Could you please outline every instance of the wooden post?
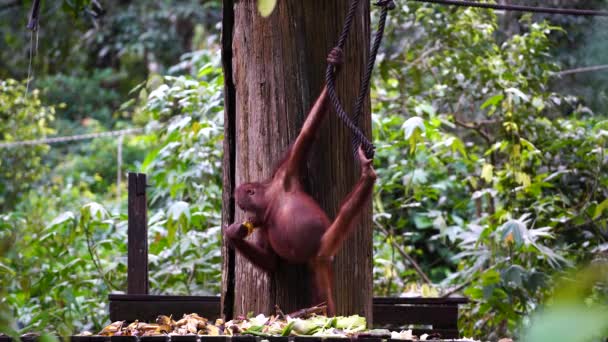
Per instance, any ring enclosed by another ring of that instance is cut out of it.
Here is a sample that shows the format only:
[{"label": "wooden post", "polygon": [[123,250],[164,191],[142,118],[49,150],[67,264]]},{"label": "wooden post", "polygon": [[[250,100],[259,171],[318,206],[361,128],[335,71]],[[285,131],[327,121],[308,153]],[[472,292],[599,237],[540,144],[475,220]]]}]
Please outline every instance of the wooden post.
[{"label": "wooden post", "polygon": [[149,290],[148,275],[148,254],[147,231],[147,218],[146,175],[139,173],[128,173],[128,257],[127,294],[148,294]]},{"label": "wooden post", "polygon": [[[233,75],[232,64],[232,39],[234,23],[234,0],[223,0],[222,32],[221,36],[223,72],[225,76],[224,83],[224,123],[223,166],[222,225],[226,226],[235,221],[235,204],[233,194],[236,179],[235,174],[236,151],[235,136],[235,117],[234,113],[236,94],[236,90],[231,75]],[[222,281],[221,304],[221,316],[227,320],[233,318],[235,287],[235,270],[236,256],[234,248],[228,246],[223,240],[223,233],[222,236]]]},{"label": "wooden post", "polygon": [[[222,48],[225,84],[223,210],[222,227],[246,219],[246,214],[236,207],[233,195],[235,185],[266,179],[299,132],[308,112],[324,84],[327,54],[335,45],[351,0],[337,0],[279,1],[273,13],[267,18],[260,17],[255,1],[224,0]],[[311,280],[306,265],[289,265],[283,262],[273,274],[261,271],[223,242],[223,314],[227,319],[250,312],[270,314],[274,312],[275,303],[285,312],[297,310],[312,305]],[[326,212],[330,218],[335,217],[340,204],[351,190],[359,177],[359,168],[352,155],[351,133],[331,110],[324,121],[308,159],[304,187]],[[335,295],[337,314],[361,314],[372,322],[372,237],[371,202],[362,211],[359,222],[335,259]],[[341,100],[349,109],[358,94],[360,81],[364,73],[369,49],[369,2],[363,1],[357,10],[344,54],[345,62],[337,78],[337,89]],[[361,120],[362,130],[369,134],[371,130],[370,102],[367,98]],[[258,231],[250,239],[258,239]]]}]

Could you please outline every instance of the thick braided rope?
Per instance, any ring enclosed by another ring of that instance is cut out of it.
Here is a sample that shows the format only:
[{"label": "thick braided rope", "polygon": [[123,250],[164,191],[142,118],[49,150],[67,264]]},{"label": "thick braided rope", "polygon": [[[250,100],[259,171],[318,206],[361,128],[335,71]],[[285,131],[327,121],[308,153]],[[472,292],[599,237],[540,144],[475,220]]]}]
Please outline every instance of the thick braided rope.
[{"label": "thick braided rope", "polygon": [[337,47],[342,50],[343,50],[350,31],[351,26],[354,19],[354,15],[357,7],[358,7],[359,0],[352,0],[351,5],[347,13],[342,31],[339,37]]},{"label": "thick braided rope", "polygon": [[[358,124],[359,122],[363,107],[363,103],[369,91],[371,77],[377,56],[384,34],[385,27],[388,11],[389,10],[394,8],[394,3],[387,0],[385,4],[379,4],[382,8],[377,30],[374,39],[373,45],[370,54],[362,83],[360,88],[360,92],[354,107],[352,120]],[[353,153],[357,153],[358,146],[360,146],[362,142],[357,136],[353,136],[352,146],[353,144]]]},{"label": "thick braided rope", "polygon": [[352,132],[355,137],[360,140],[363,146],[367,158],[373,158],[374,152],[374,148],[373,144],[369,141],[365,135],[360,129],[350,118],[347,114],[342,107],[335,91],[335,81],[333,77],[334,69],[332,65],[327,68],[326,75],[326,80],[327,84],[328,94],[338,116],[344,123]]},{"label": "thick braided rope", "polygon": [[353,152],[357,157],[357,149],[362,145],[367,158],[373,158],[375,151],[375,147],[358,126],[360,114],[362,110],[362,106],[368,91],[371,77],[377,54],[384,32],[387,14],[388,10],[394,8],[395,6],[392,0],[381,0],[375,5],[382,6],[382,11],[373,45],[368,61],[365,73],[361,83],[359,96],[357,97],[354,109],[354,115],[352,119],[344,109],[335,91],[335,71],[340,67],[342,60],[342,51],[352,24],[356,8],[358,5],[358,0],[353,0],[346,17],[344,26],[338,41],[337,45],[330,53],[328,57],[328,66],[326,70],[326,81],[328,90],[328,94],[338,116],[353,133],[352,143],[353,147]]}]

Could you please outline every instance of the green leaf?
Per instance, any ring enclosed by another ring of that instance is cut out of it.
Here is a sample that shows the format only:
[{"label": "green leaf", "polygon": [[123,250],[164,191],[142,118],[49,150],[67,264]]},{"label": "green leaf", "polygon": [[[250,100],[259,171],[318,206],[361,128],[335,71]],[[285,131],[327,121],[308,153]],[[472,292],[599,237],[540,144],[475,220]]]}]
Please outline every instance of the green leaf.
[{"label": "green leaf", "polygon": [[477,287],[468,287],[463,291],[466,296],[472,299],[474,299],[478,300],[483,298],[483,291],[481,288]]},{"label": "green leaf", "polygon": [[100,204],[95,202],[91,202],[85,205],[84,205],[81,211],[84,217],[100,221],[107,218],[108,214],[104,207]]},{"label": "green leaf", "polygon": [[457,151],[461,153],[463,157],[468,158],[468,156],[466,150],[465,145],[461,139],[454,137],[454,139],[452,139],[452,151],[455,152]]},{"label": "green leaf", "polygon": [[514,285],[519,288],[522,284],[523,275],[527,274],[526,273],[525,269],[519,265],[510,265],[502,274],[502,279],[505,283]]},{"label": "green leaf", "polygon": [[532,293],[536,292],[538,289],[545,285],[547,281],[547,277],[546,274],[539,272],[533,272],[533,273],[529,275],[527,280],[526,283],[526,288]]},{"label": "green leaf", "polygon": [[414,216],[414,222],[417,228],[420,229],[425,229],[429,228],[433,226],[433,220],[432,220],[426,215],[420,214],[418,214]]},{"label": "green leaf", "polygon": [[522,146],[523,147],[529,151],[534,152],[538,152],[538,150],[531,142],[526,139],[522,138],[520,138],[520,142]]},{"label": "green leaf", "polygon": [[608,199],[605,199],[605,200],[596,206],[593,218],[594,220],[600,217],[605,210],[608,209]]},{"label": "green leaf", "polygon": [[535,96],[532,100],[532,106],[536,108],[539,112],[542,111],[545,107],[544,100],[543,102],[542,98],[538,97]]},{"label": "green leaf", "polygon": [[61,270],[64,271],[70,270],[73,266],[77,265],[77,264],[82,262],[82,259],[78,258],[76,258],[63,266]]},{"label": "green leaf", "polygon": [[291,321],[286,325],[281,334],[281,336],[289,336],[293,327],[294,323],[294,321]]},{"label": "green leaf", "polygon": [[43,334],[42,334],[38,340],[40,342],[59,342],[58,338],[49,334],[45,334],[47,333]]},{"label": "green leaf", "polygon": [[296,318],[291,321],[292,325],[292,329],[296,334],[303,335],[311,335],[319,329],[319,326],[317,325],[313,322],[309,320],[307,320]]},{"label": "green leaf", "polygon": [[522,342],[553,341],[585,342],[590,341],[594,338],[598,340],[608,332],[608,311],[597,308],[590,308],[583,304],[576,304],[573,303],[556,305],[544,311],[540,311],[533,316],[529,325],[521,339]]},{"label": "green leaf", "polygon": [[349,316],[338,316],[334,326],[339,329],[344,329],[354,331],[360,331],[365,329],[367,325],[366,324],[366,318],[358,315],[353,315]]},{"label": "green leaf", "polygon": [[247,329],[244,332],[243,330],[243,334],[250,334],[255,336],[266,337],[272,336],[270,334],[264,333],[262,331],[264,327],[263,325],[261,326],[252,326]]},{"label": "green leaf", "polygon": [[264,17],[268,17],[273,11],[276,6],[277,2],[277,0],[258,0],[257,5],[259,13]]},{"label": "green leaf", "polygon": [[421,133],[425,131],[424,120],[421,118],[416,116],[409,119],[402,125],[402,129],[404,130],[405,138],[407,140],[409,140],[416,132],[420,132]]},{"label": "green leaf", "polygon": [[170,123],[167,128],[167,132],[171,133],[172,132],[176,130],[182,131],[191,121],[193,119],[189,116],[184,116],[180,118],[177,118]]},{"label": "green leaf", "polygon": [[410,153],[415,153],[417,143],[422,140],[422,133],[425,132],[424,120],[419,117],[412,117],[405,122],[402,126],[402,128],[404,131],[405,138],[408,142],[410,146]]},{"label": "green leaf", "polygon": [[13,269],[6,265],[1,262],[0,263],[0,273],[7,273],[12,276],[16,275],[15,274],[15,271]]},{"label": "green leaf", "polygon": [[499,94],[495,95],[490,98],[483,103],[480,108],[483,109],[487,108],[489,106],[495,106],[499,103],[504,99],[504,94]]},{"label": "green leaf", "polygon": [[175,221],[179,221],[181,217],[186,217],[189,222],[190,220],[190,208],[188,203],[183,201],[178,201],[174,203],[173,203],[167,212],[168,218]]},{"label": "green leaf", "polygon": [[69,211],[68,211],[61,214],[51,221],[47,227],[47,228],[51,228],[64,223],[68,221],[72,221],[72,223],[75,219],[75,216],[73,212]]},{"label": "green leaf", "polygon": [[414,109],[417,115],[427,114],[432,117],[436,115],[436,112],[434,108],[431,104],[427,103],[422,103],[417,105]]},{"label": "green leaf", "polygon": [[514,94],[525,102],[527,102],[529,101],[529,97],[520,90],[512,87],[513,88],[507,88],[505,91],[505,92]]},{"label": "green leaf", "polygon": [[125,111],[129,109],[132,105],[136,104],[136,100],[134,99],[130,99],[122,103],[118,109],[118,111]]},{"label": "green leaf", "polygon": [[484,287],[486,287],[497,284],[500,282],[500,275],[498,271],[492,269],[484,272],[481,277],[481,282]]},{"label": "green leaf", "polygon": [[160,150],[158,147],[157,149],[153,149],[148,152],[142,163],[141,168],[143,172],[147,172],[151,169],[150,168],[154,163],[156,161],[159,154]]}]

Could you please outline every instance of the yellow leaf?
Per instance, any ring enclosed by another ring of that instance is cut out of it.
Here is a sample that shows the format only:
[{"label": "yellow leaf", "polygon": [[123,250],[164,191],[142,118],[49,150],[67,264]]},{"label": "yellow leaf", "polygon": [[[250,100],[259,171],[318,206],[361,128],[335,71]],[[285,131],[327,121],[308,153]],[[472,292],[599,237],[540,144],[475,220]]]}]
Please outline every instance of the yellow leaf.
[{"label": "yellow leaf", "polygon": [[427,298],[438,297],[439,294],[436,288],[433,287],[428,285],[429,284],[423,284],[421,287],[422,298],[423,297]]},{"label": "yellow leaf", "polygon": [[524,188],[530,186],[531,184],[531,180],[529,175],[523,172],[516,172],[515,174],[516,182],[524,187]]},{"label": "yellow leaf", "polygon": [[469,181],[472,187],[476,189],[477,187],[477,181],[476,177],[470,177]]},{"label": "yellow leaf", "polygon": [[493,174],[493,165],[489,164],[484,164],[482,169],[481,178],[483,178],[487,183],[491,183],[492,182]]},{"label": "yellow leaf", "polygon": [[517,144],[516,144],[512,146],[512,157],[515,158],[519,158],[521,154],[521,145]]},{"label": "yellow leaf", "polygon": [[263,17],[268,17],[273,11],[276,5],[277,1],[278,0],[258,0],[257,4],[258,10]]}]

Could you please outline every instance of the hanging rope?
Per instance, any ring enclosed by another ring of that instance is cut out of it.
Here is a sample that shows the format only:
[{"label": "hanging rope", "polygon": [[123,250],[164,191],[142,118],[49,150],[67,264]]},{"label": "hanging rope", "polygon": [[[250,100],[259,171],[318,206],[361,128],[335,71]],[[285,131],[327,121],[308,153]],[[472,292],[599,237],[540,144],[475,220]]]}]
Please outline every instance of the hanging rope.
[{"label": "hanging rope", "polygon": [[326,71],[326,81],[329,97],[339,117],[353,133],[352,141],[353,151],[356,158],[358,148],[362,145],[367,158],[373,158],[375,152],[375,148],[371,141],[364,134],[359,127],[359,120],[365,98],[369,90],[371,76],[374,66],[378,50],[383,37],[388,10],[396,8],[393,0],[379,0],[376,5],[382,7],[378,26],[364,75],[361,82],[360,91],[355,103],[352,119],[344,109],[336,93],[335,84],[335,78],[336,72],[343,63],[343,50],[360,0],[353,0],[347,14],[342,31],[339,37],[337,45],[332,49],[327,59],[328,63]]},{"label": "hanging rope", "polygon": [[40,3],[41,0],[34,0],[32,6],[27,27],[30,31],[36,31],[38,28],[39,19]]},{"label": "hanging rope", "polygon": [[39,20],[40,4],[41,0],[33,0],[32,6],[29,17],[27,27],[30,31],[30,42],[29,61],[28,66],[26,88],[24,98],[26,98],[29,93],[29,88],[32,77],[32,64],[34,56],[37,52],[38,48],[38,38]]}]

